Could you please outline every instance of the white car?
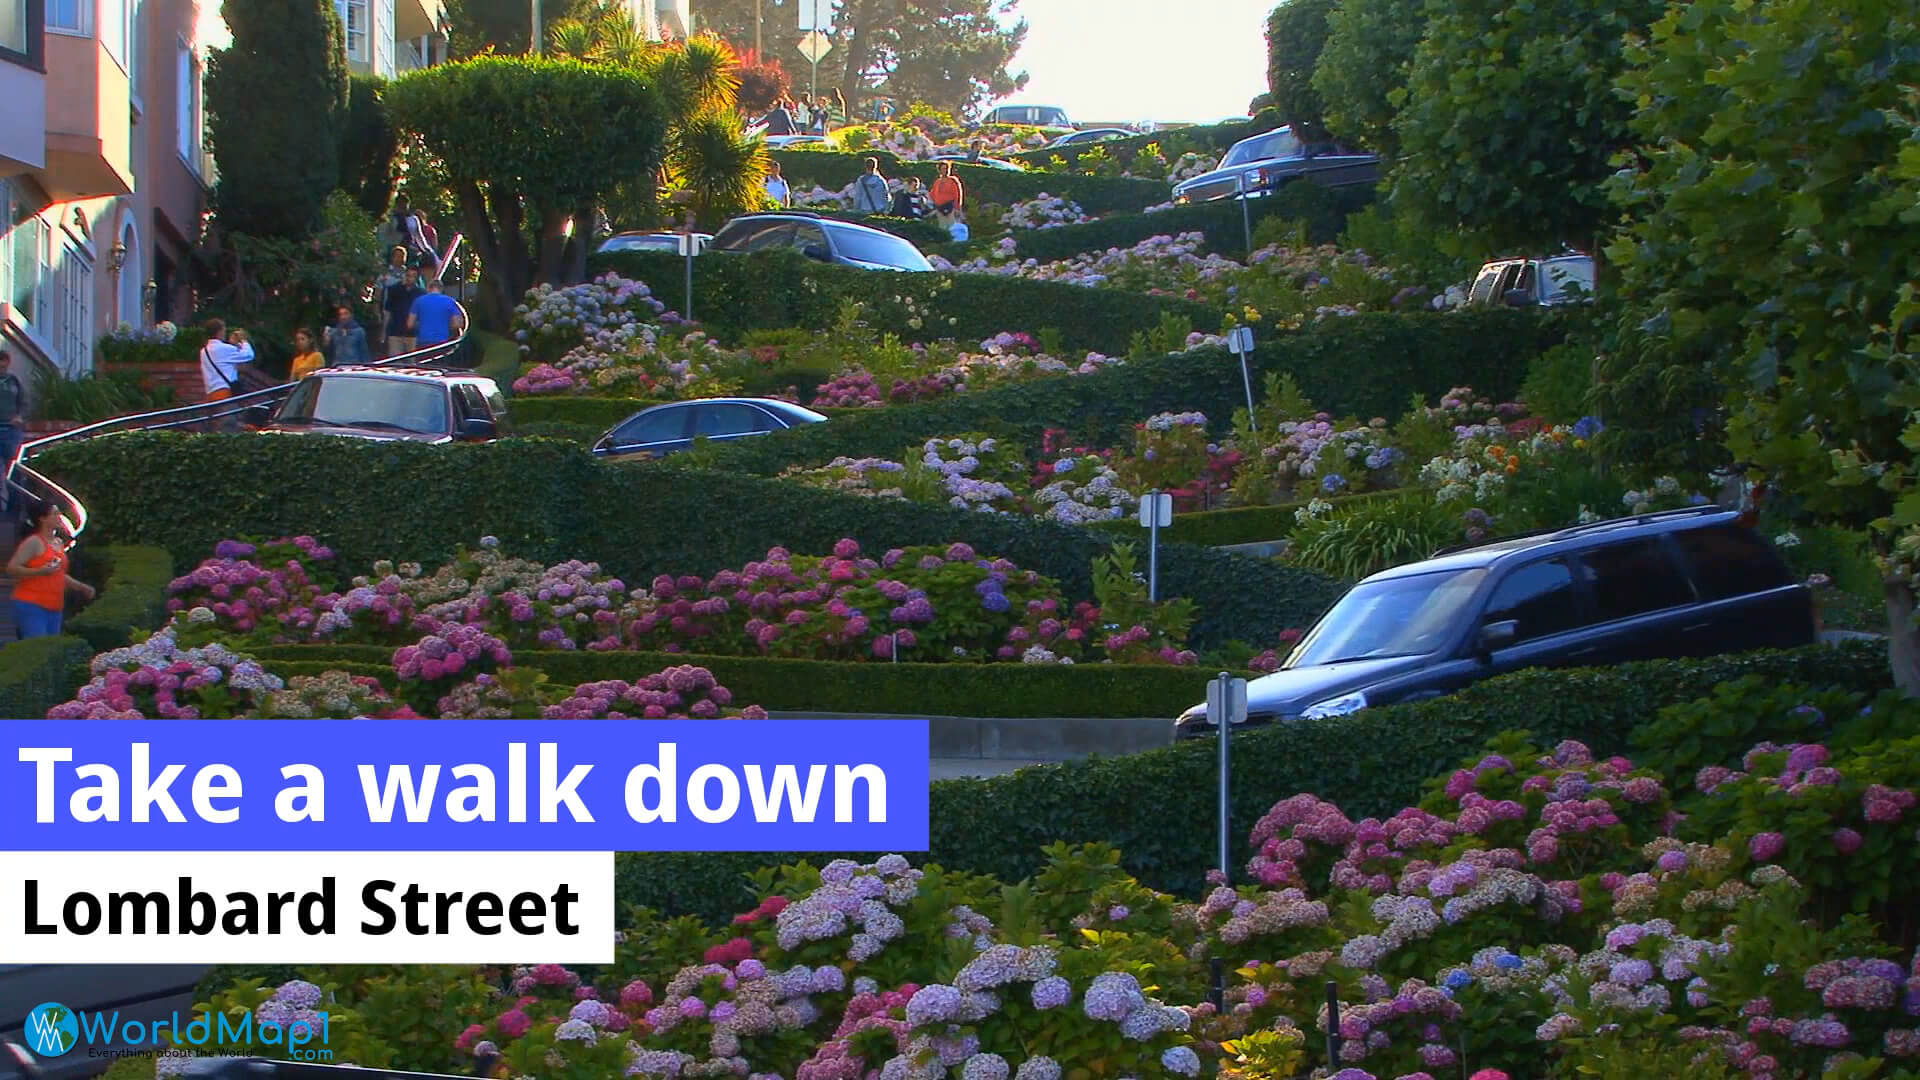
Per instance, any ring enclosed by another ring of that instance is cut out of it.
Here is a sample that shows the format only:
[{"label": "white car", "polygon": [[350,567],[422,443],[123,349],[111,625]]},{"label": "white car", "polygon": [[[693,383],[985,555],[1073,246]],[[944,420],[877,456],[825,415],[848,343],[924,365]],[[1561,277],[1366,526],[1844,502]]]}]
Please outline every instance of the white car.
[{"label": "white car", "polygon": [[1555,306],[1592,300],[1595,286],[1595,262],[1591,256],[1572,252],[1546,258],[1508,258],[1485,263],[1475,277],[1467,294],[1467,306]]}]

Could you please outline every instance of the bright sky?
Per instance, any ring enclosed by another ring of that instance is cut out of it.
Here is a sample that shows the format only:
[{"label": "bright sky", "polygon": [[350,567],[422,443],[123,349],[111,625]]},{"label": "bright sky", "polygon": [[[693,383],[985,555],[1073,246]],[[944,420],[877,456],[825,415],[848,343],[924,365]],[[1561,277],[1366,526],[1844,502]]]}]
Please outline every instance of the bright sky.
[{"label": "bright sky", "polygon": [[[1194,0],[1178,5],[1161,0],[1020,0],[1018,13],[1029,21],[1029,34],[1013,68],[1032,74],[1028,88],[1008,101],[1061,106],[1078,122],[1205,121],[1243,114],[1249,99],[1266,89],[1265,19],[1275,0]],[[230,41],[216,0],[200,0],[201,41],[208,47],[222,47]]]},{"label": "bright sky", "polygon": [[1069,0],[1019,0],[1017,12],[1029,22],[1028,37],[1013,66],[1032,75],[1027,89],[1008,101],[1061,106],[1075,122],[1207,121],[1243,115],[1248,101],[1266,90],[1265,19],[1276,0]]}]

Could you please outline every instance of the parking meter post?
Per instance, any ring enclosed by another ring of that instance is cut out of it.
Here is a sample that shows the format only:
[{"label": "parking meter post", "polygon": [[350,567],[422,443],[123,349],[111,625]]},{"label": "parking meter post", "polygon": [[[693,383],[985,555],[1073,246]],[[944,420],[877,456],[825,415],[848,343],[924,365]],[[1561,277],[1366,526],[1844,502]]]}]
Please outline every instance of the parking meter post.
[{"label": "parking meter post", "polygon": [[694,321],[693,289],[693,264],[695,245],[694,239],[696,219],[692,210],[688,210],[683,217],[683,233],[681,241],[685,264],[684,268],[685,296],[685,319],[690,323]]},{"label": "parking meter post", "polygon": [[1249,355],[1253,347],[1251,327],[1237,326],[1228,329],[1227,334],[1229,348],[1238,358],[1242,371],[1250,430],[1257,431],[1254,400],[1251,384]]},{"label": "parking meter post", "polygon": [[1149,571],[1149,603],[1157,603],[1157,553],[1159,520],[1158,513],[1158,488],[1149,493],[1151,508],[1149,518],[1150,522]]},{"label": "parking meter post", "polygon": [[1250,259],[1252,251],[1252,242],[1250,206],[1250,196],[1245,187],[1244,175],[1241,179],[1241,195],[1240,202],[1242,210],[1243,224],[1243,258]]}]

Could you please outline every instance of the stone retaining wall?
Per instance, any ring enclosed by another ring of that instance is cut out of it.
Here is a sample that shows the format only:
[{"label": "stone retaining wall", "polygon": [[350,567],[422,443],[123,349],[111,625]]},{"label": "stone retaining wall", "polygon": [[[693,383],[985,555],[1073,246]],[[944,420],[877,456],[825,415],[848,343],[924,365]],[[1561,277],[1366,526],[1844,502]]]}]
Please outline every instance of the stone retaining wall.
[{"label": "stone retaining wall", "polygon": [[1173,744],[1172,717],[1103,719],[1053,718],[893,717],[887,714],[862,714],[799,712],[773,712],[769,715],[781,719],[869,719],[883,716],[928,721],[931,758],[1036,761],[1070,761],[1096,754],[1118,756]]}]

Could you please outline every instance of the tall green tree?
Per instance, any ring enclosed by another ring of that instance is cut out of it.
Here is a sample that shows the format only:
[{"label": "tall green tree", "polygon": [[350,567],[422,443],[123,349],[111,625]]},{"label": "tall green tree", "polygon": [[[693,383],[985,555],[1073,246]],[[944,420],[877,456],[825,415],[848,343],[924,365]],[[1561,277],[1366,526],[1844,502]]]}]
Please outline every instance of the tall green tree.
[{"label": "tall green tree", "polygon": [[[1715,404],[1709,391],[1724,389],[1728,448],[1824,521],[1873,526],[1884,563],[1892,661],[1897,684],[1920,693],[1920,641],[1914,623],[1916,572],[1920,567],[1920,340],[1920,50],[1920,13],[1878,0],[1696,0],[1674,6],[1633,50],[1619,87],[1635,105],[1639,152],[1611,191],[1635,221],[1609,250],[1627,309],[1625,348],[1601,363],[1604,378],[1646,391],[1670,393],[1663,406],[1684,413]],[[1639,411],[1618,416],[1622,428],[1646,426]],[[1640,409],[1663,407],[1661,397],[1642,394]]]},{"label": "tall green tree", "polygon": [[1392,124],[1405,98],[1410,65],[1426,27],[1424,0],[1341,0],[1326,14],[1327,37],[1312,71],[1312,86],[1320,98],[1329,132],[1389,160],[1397,155],[1398,141]]},{"label": "tall green tree", "polygon": [[356,75],[351,78],[350,101],[340,140],[339,187],[353,197],[362,210],[378,219],[384,216],[392,201],[396,181],[395,160],[399,150],[398,138],[391,125],[384,101],[385,81],[376,77]]},{"label": "tall green tree", "polygon": [[1429,228],[1472,230],[1494,248],[1541,250],[1595,245],[1613,214],[1602,185],[1612,173],[1611,156],[1629,143],[1630,103],[1613,93],[1627,34],[1644,31],[1665,7],[1657,0],[1428,0],[1426,29],[1410,67],[1406,103],[1394,120],[1399,152],[1390,174],[1392,203]]},{"label": "tall green tree", "polygon": [[1271,99],[1283,122],[1292,126],[1297,137],[1316,141],[1326,137],[1322,99],[1312,82],[1315,69],[1328,38],[1330,13],[1335,7],[1335,0],[1286,0],[1271,10],[1265,27],[1268,50],[1268,82]]},{"label": "tall green tree", "polygon": [[[449,42],[453,56],[465,58],[490,51],[506,55],[527,54],[530,50],[532,27],[532,6],[529,0],[446,0],[444,11],[450,27]],[[539,0],[544,26],[550,27],[566,19],[579,16],[590,6],[591,0]]]},{"label": "tall green tree", "polygon": [[220,224],[227,230],[263,237],[304,238],[319,222],[325,202],[340,180],[339,148],[349,103],[349,80],[344,58],[343,31],[332,0],[230,0],[220,9],[233,39],[228,47],[211,51],[204,88],[208,132],[220,177],[213,201]]},{"label": "tall green tree", "polygon": [[411,73],[390,85],[387,101],[397,128],[418,138],[444,166],[461,211],[463,229],[487,269],[485,297],[495,318],[504,318],[531,285],[559,280],[590,239],[595,210],[619,181],[654,174],[661,166],[666,142],[668,113],[660,92],[632,67],[567,60],[484,56]]}]

